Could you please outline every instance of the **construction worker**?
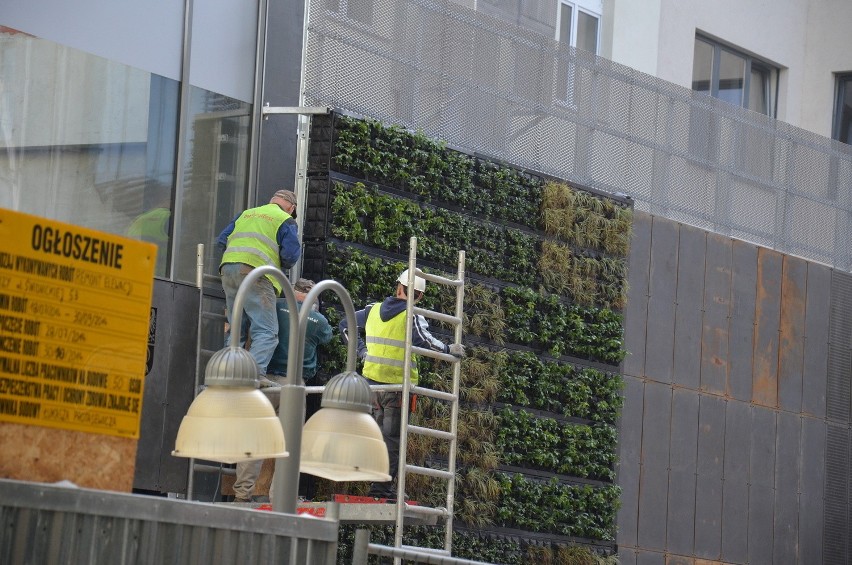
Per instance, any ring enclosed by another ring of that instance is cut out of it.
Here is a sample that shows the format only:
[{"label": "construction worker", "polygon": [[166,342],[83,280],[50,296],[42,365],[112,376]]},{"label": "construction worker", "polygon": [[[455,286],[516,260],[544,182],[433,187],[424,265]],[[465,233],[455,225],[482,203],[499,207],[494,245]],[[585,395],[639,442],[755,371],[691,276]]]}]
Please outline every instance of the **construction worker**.
[{"label": "construction worker", "polygon": [[[326,317],[318,311],[312,311],[309,315],[305,332],[305,342],[302,369],[302,377],[306,384],[310,384],[317,372],[317,347],[329,342],[332,337],[332,329]],[[279,298],[277,302],[277,312],[279,341],[268,367],[268,377],[278,384],[285,384],[288,361],[290,332],[290,311],[286,298]],[[236,464],[236,479],[234,484],[235,502],[250,502],[253,489],[261,470],[263,461],[258,460]],[[301,278],[294,284],[294,291],[300,311],[305,297],[315,284],[312,280]],[[307,498],[312,498],[313,481],[300,480],[300,488]],[[270,395],[276,409],[281,395]],[[310,416],[318,408],[314,406],[307,409],[306,417]],[[308,395],[309,402],[313,398],[320,395]],[[303,479],[308,475],[302,475]]]},{"label": "construction worker", "polygon": [[[407,269],[397,278],[395,295],[387,297],[382,303],[372,303],[356,313],[357,328],[364,330],[365,340],[356,332],[358,357],[364,361],[363,374],[372,385],[402,384],[404,376],[405,321],[408,292],[407,286],[409,273]],[[396,498],[393,483],[398,473],[401,421],[402,392],[373,392],[373,414],[382,431],[383,437],[388,449],[391,481],[373,483],[368,496],[379,498]],[[416,314],[413,318],[412,346],[443,352],[459,358],[465,357],[465,347],[461,344],[445,344],[430,333],[426,317]],[[425,278],[416,276],[414,286],[414,303],[422,298],[426,288]],[[346,317],[339,325],[344,342],[348,342],[349,338]],[[411,367],[411,383],[415,384],[419,381],[415,357]]]},{"label": "construction worker", "polygon": [[[296,195],[290,190],[278,190],[272,197],[269,204],[244,211],[220,233],[217,239],[219,246],[224,249],[220,270],[226,302],[226,315],[230,325],[233,303],[241,283],[253,268],[265,265],[271,265],[283,270],[289,270],[301,255],[301,249],[296,221]],[[275,384],[265,378],[267,367],[278,344],[278,321],[276,313],[276,299],[282,290],[277,278],[267,276],[258,280],[246,295],[244,305],[244,314],[250,324],[251,347],[250,352],[257,363],[261,380],[261,387]],[[246,337],[243,325],[240,338],[240,345],[245,343]],[[229,339],[227,334],[224,341],[227,347]]]}]

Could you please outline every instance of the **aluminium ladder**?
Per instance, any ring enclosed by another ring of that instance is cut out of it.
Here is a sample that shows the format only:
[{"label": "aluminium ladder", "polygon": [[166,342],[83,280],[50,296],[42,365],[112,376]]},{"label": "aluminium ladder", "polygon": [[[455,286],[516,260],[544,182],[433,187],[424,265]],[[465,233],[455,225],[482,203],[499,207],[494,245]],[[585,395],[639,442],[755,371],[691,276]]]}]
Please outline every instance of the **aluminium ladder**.
[{"label": "aluminium ladder", "polygon": [[[408,268],[409,275],[408,288],[412,288],[415,275],[430,281],[456,288],[455,314],[451,315],[414,307],[414,292],[407,293],[406,330],[400,435],[400,451],[397,488],[396,525],[394,545],[399,548],[425,550],[441,555],[451,556],[455,489],[456,459],[461,364],[459,359],[452,355],[412,346],[414,315],[420,315],[447,323],[454,327],[454,344],[462,343],[462,331],[464,287],[465,251],[459,251],[457,278],[451,279],[422,272],[416,266],[417,237],[411,237]],[[443,550],[402,545],[403,522],[406,515],[423,514],[444,518],[445,541]],[[409,433],[425,435],[449,442],[448,469],[444,470],[406,464],[408,437]],[[452,393],[411,385],[412,354],[435,358],[452,363]],[[411,393],[451,403],[450,431],[443,431],[409,424],[410,397]],[[407,473],[426,475],[446,481],[446,505],[441,509],[407,504],[404,493]],[[394,558],[395,565],[401,562],[399,558]]]}]

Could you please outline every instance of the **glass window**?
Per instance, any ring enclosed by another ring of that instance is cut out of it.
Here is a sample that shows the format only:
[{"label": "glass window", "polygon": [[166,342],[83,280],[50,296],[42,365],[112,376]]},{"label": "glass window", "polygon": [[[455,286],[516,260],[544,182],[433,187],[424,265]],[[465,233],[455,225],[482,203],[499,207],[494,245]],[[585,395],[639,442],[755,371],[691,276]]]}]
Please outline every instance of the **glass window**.
[{"label": "glass window", "polygon": [[838,75],[837,80],[837,89],[835,110],[834,115],[833,138],[848,144],[852,144],[852,73]]},{"label": "glass window", "polygon": [[576,2],[569,2],[563,1],[559,2],[557,10],[557,42],[598,54],[599,48],[599,32],[602,7],[600,1],[580,0]]},{"label": "glass window", "polygon": [[217,275],[221,252],[215,244],[216,237],[245,207],[248,175],[247,162],[252,105],[195,87],[191,87],[184,160],[183,191],[175,245],[175,280],[194,282],[196,278],[196,260],[198,244],[205,244],[205,274]]},{"label": "glass window", "polygon": [[0,28],[0,146],[5,158],[0,159],[0,206],[89,228],[151,241],[159,246],[155,275],[166,276],[172,228],[175,156],[179,87],[178,82],[6,28]]},{"label": "glass window", "polygon": [[705,37],[697,36],[695,40],[692,80],[693,90],[719,98],[729,103],[775,117],[775,104],[774,95],[779,73],[778,69],[749,55],[737,51]]},{"label": "glass window", "polygon": [[180,87],[179,82],[0,26],[0,172],[0,207],[155,243],[158,248],[155,275],[195,283],[197,244],[206,244],[208,273],[216,273],[214,238],[245,205],[250,117],[250,105],[193,86],[190,91],[184,177],[181,183],[175,183]]},{"label": "glass window", "polygon": [[373,19],[373,0],[330,0],[327,5],[329,10],[333,12],[338,12],[345,15],[349,19],[365,24],[371,24]]}]

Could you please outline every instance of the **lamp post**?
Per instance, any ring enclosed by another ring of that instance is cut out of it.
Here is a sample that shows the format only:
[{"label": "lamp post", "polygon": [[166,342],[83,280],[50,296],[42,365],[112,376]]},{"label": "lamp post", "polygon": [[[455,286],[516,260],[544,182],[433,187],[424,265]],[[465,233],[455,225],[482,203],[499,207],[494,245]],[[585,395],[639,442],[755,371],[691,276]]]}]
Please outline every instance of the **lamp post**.
[{"label": "lamp post", "polygon": [[[172,455],[230,463],[276,457],[276,471],[273,477],[273,511],[296,513],[305,409],[305,388],[302,378],[305,339],[311,308],[323,291],[332,290],[340,297],[350,328],[356,325],[354,306],[346,289],[338,281],[322,280],[307,294],[300,310],[293,287],[280,269],[272,266],[261,266],[252,270],[241,283],[234,300],[232,311],[230,344],[212,356],[205,370],[205,390],[194,400],[180,426]],[[357,343],[350,339],[347,351],[347,370],[331,379],[323,393],[322,408],[304,425],[311,426],[311,437],[317,445],[308,446],[311,460],[306,471],[333,480],[389,480],[387,451],[377,424],[370,415],[370,388],[366,380],[355,372]],[[288,305],[290,330],[288,349],[287,377],[280,390],[279,415],[275,418],[271,401],[257,389],[259,369],[251,355],[239,345],[243,306],[248,289],[261,277],[269,275],[279,280]],[[332,428],[341,422],[348,426],[344,441]],[[270,414],[276,423],[271,426]]]}]

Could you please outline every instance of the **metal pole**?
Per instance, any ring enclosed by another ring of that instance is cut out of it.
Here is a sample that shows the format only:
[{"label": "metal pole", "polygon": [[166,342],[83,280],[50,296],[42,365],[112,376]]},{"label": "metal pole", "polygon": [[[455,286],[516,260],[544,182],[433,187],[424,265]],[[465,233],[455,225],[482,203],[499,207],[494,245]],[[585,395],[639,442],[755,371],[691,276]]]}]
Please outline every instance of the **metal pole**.
[{"label": "metal pole", "polygon": [[353,549],[353,558],[352,565],[368,565],[368,546],[370,542],[370,529],[357,529],[355,533],[355,537]]},{"label": "metal pole", "polygon": [[[201,380],[201,359],[200,361],[202,334],[203,304],[203,285],[204,263],[204,244],[197,244],[197,251],[196,278],[196,285],[199,290],[199,299],[197,329],[196,356],[195,377],[194,381],[193,396],[197,396],[199,387]],[[195,462],[195,458],[190,458],[188,464],[188,469],[187,490],[186,499],[191,501],[194,494],[194,482]]]}]

